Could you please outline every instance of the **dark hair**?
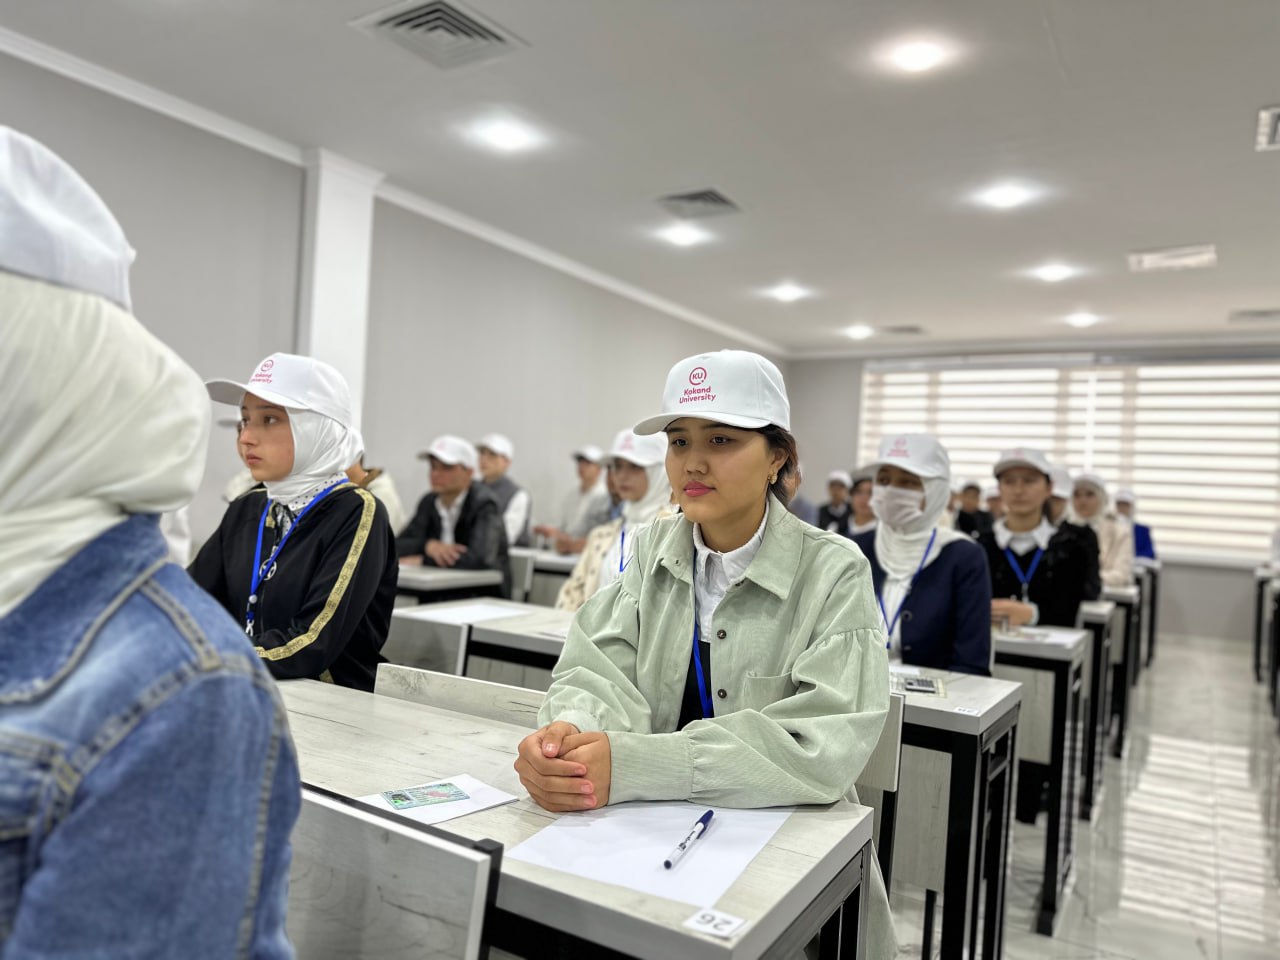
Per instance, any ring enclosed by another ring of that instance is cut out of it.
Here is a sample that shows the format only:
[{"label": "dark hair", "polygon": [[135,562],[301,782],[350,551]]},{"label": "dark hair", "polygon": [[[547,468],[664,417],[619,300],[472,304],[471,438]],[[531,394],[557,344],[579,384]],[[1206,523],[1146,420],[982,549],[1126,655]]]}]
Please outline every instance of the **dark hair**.
[{"label": "dark hair", "polygon": [[856,493],[859,487],[863,484],[874,485],[873,479],[869,477],[862,477],[855,480],[851,489],[851,493]]},{"label": "dark hair", "polygon": [[797,444],[793,435],[787,430],[772,424],[754,431],[763,436],[771,451],[781,451],[786,455],[786,459],[777,473],[775,481],[771,484],[769,490],[784,505],[789,505],[790,499],[785,482],[792,474],[797,472],[798,462]]}]

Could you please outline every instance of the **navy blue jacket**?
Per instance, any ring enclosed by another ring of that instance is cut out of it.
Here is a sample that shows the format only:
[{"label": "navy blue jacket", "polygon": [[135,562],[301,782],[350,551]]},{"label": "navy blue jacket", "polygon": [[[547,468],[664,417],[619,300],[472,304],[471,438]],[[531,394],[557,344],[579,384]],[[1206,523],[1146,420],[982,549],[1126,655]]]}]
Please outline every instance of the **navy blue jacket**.
[{"label": "navy blue jacket", "polygon": [[[975,542],[959,540],[949,543],[919,575],[906,598],[901,616],[901,650],[903,663],[982,675],[990,675],[991,611],[991,587],[988,566],[984,552]],[[875,553],[875,530],[852,537],[870,562],[877,596],[881,593],[886,576]]]},{"label": "navy blue jacket", "polygon": [[1154,559],[1156,558],[1150,527],[1143,524],[1133,523],[1134,537],[1134,551],[1136,557]]}]

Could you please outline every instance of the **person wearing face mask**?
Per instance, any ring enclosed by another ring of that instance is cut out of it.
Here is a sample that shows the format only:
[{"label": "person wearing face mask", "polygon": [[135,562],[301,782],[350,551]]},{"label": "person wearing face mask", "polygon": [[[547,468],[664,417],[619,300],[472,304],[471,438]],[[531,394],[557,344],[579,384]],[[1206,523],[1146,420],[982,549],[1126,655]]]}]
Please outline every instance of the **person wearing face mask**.
[{"label": "person wearing face mask", "polygon": [[644,527],[655,519],[673,514],[672,494],[665,470],[666,440],[662,435],[642,436],[627,428],[618,433],[611,449],[608,469],[613,487],[621,498],[622,512],[618,519],[597,526],[590,532],[575,568],[559,592],[556,608],[576,612],[589,599],[620,576],[634,549],[636,538]]},{"label": "person wearing face mask", "polygon": [[1103,585],[1108,588],[1118,588],[1132,585],[1134,552],[1133,531],[1128,521],[1109,511],[1109,499],[1104,480],[1095,473],[1082,473],[1075,478],[1071,506],[1068,515],[1072,523],[1092,529],[1098,544],[1100,571]]},{"label": "person wearing face mask", "polygon": [[29,137],[0,126],[0,441],[0,956],[7,958],[293,958],[285,927],[291,832],[301,806],[298,771],[286,714],[265,668],[236,624],[168,556],[157,518],[190,502],[203,477],[209,432],[209,402],[197,373],[132,315],[129,273],[134,254],[119,223],[96,192],[63,159]]},{"label": "person wearing face mask", "polygon": [[352,420],[349,388],[336,368],[309,357],[277,353],[262,361],[245,383],[217,379],[206,384],[214,402],[238,405],[242,416],[239,442],[245,463],[265,487],[235,499],[189,569],[192,577],[236,618],[276,678],[313,678],[371,691],[389,625],[398,573],[393,536],[385,506],[366,490],[350,481],[345,472],[363,449],[363,441]]},{"label": "person wearing face mask", "polygon": [[1052,490],[1051,467],[1044,453],[1028,446],[1003,451],[994,468],[1006,514],[995,523],[992,533],[982,535],[977,542],[986,550],[992,585],[992,620],[1016,627],[1035,624],[1074,627],[1080,602],[1097,599],[1101,590],[1097,551],[1076,526],[1067,523],[1056,529],[1044,514]]},{"label": "person wearing face mask", "polygon": [[875,530],[852,538],[871,563],[873,578],[891,651],[905,663],[983,675],[990,673],[990,581],[985,554],[969,535],[938,524],[950,494],[950,464],[948,452],[931,434],[903,434],[882,439],[877,460],[871,465],[876,474],[871,503],[880,521]]},{"label": "person wearing face mask", "polygon": [[[578,811],[629,800],[684,800],[746,808],[831,803],[848,795],[879,738],[888,708],[887,654],[867,561],[849,540],[800,521],[785,509],[786,477],[797,461],[784,382],[776,366],[753,352],[727,350],[683,359],[668,374],[661,413],[638,424],[636,433],[667,437],[666,471],[683,513],[654,522],[636,538],[621,576],[582,606],[575,618],[538,717],[542,727],[519,743],[516,769],[534,801],[552,811]],[[873,858],[868,886],[868,958],[894,957],[894,936],[882,880]]]}]

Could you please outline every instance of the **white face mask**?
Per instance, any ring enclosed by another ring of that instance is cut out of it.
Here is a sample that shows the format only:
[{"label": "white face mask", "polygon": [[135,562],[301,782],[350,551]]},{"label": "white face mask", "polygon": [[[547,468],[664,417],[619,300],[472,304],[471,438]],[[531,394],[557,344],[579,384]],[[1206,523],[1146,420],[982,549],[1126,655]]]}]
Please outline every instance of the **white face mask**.
[{"label": "white face mask", "polygon": [[877,484],[873,488],[870,504],[873,511],[880,520],[891,527],[900,528],[923,516],[924,492]]}]

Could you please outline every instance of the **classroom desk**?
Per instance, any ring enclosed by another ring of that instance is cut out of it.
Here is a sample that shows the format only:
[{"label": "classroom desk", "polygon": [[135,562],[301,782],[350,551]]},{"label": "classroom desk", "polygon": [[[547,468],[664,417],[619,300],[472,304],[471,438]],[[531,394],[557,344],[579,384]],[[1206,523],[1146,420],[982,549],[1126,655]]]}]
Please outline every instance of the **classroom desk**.
[{"label": "classroom desk", "polygon": [[525,609],[506,619],[492,619],[474,624],[471,629],[468,646],[468,654],[545,670],[553,669],[562,652],[565,640],[575,615],[569,612],[526,603]]},{"label": "classroom desk", "polygon": [[421,600],[450,600],[468,596],[501,596],[503,577],[500,571],[447,569],[434,567],[400,565],[397,586],[397,593],[414,596]]},{"label": "classroom desk", "polygon": [[1145,665],[1149,667],[1153,662],[1158,635],[1159,591],[1162,563],[1159,559],[1139,558],[1135,560],[1134,570],[1135,576],[1141,581],[1143,602],[1142,619],[1146,644]]},{"label": "classroom desk", "polygon": [[1035,822],[1039,801],[1038,785],[1044,777],[1048,782],[1048,818],[1045,843],[1042,886],[1035,930],[1051,937],[1064,890],[1073,865],[1074,849],[1075,793],[1084,669],[1091,645],[1089,631],[1047,627],[1025,628],[1022,635],[993,634],[996,677],[1023,683],[1023,701],[1017,742],[1019,766],[1019,820]]},{"label": "classroom desk", "polygon": [[1140,607],[1141,593],[1137,586],[1116,588],[1104,588],[1103,599],[1114,602],[1122,612],[1123,638],[1119,643],[1113,635],[1112,653],[1111,708],[1113,717],[1117,719],[1117,729],[1112,748],[1112,755],[1117,758],[1123,757],[1127,734],[1127,719],[1130,713],[1132,687],[1136,686],[1140,653]]},{"label": "classroom desk", "polygon": [[[1084,820],[1092,820],[1094,810],[1100,808],[1103,762],[1111,724],[1110,689],[1112,637],[1123,613],[1113,601],[1086,601],[1081,603],[1079,611],[1080,625],[1089,631],[1092,639],[1090,656],[1088,660],[1087,703],[1083,736],[1079,817]],[[1123,745],[1128,718],[1128,698],[1119,719],[1117,739]]]},{"label": "classroom desk", "polygon": [[512,547],[509,551],[513,585],[512,589],[513,599],[545,606],[554,606],[561,587],[572,572],[578,561],[578,555],[562,555],[553,551],[523,547]]},{"label": "classroom desk", "polygon": [[[495,946],[535,958],[559,956],[678,958],[693,960],[745,960],[802,956],[804,944],[821,930],[825,944],[838,937],[840,957],[853,959],[865,949],[866,898],[860,895],[871,864],[872,810],[843,800],[830,806],[798,808],[714,908],[749,921],[728,939],[716,939],[681,926],[696,913],[696,905],[667,900],[503,857],[490,942]],[[496,840],[508,850],[534,835],[558,817],[536,806],[525,794],[512,767],[516,745],[528,729],[315,681],[285,681],[278,685],[287,708],[303,781],[351,797],[465,773],[520,797],[519,801],[446,822],[441,828],[461,837]]]},{"label": "classroom desk", "polygon": [[[943,681],[943,696],[908,692],[904,701],[903,744],[894,845],[894,877],[926,889],[925,942],[931,944],[936,891],[944,891],[941,943],[942,958],[983,957],[993,960],[1002,956],[1009,826],[1014,774],[1013,767],[1021,694],[1019,683],[921,667],[918,674]],[[981,953],[977,948],[980,915],[983,919]]]},{"label": "classroom desk", "polygon": [[394,608],[388,637],[381,652],[389,662],[462,675],[465,670],[468,654],[468,642],[473,621],[464,615],[467,610],[482,610],[490,612],[498,608],[508,608],[512,616],[528,611],[528,605],[499,598],[485,597],[398,607]]},{"label": "classroom desk", "polygon": [[1270,563],[1255,568],[1255,595],[1253,637],[1253,668],[1255,682],[1263,682],[1262,654],[1267,631],[1267,619],[1272,606],[1271,599],[1274,592],[1271,585],[1277,572]]}]

